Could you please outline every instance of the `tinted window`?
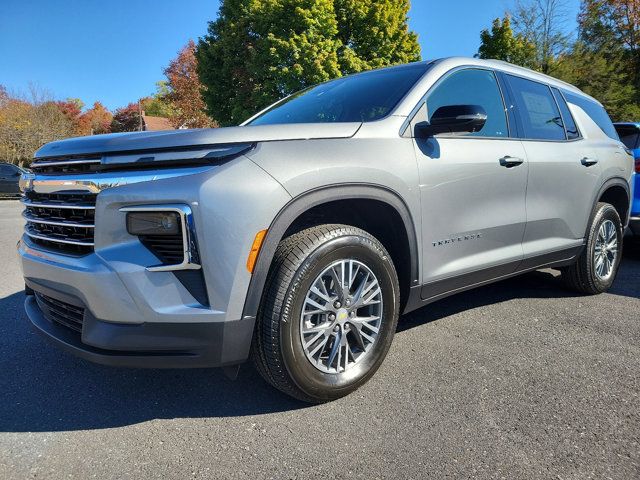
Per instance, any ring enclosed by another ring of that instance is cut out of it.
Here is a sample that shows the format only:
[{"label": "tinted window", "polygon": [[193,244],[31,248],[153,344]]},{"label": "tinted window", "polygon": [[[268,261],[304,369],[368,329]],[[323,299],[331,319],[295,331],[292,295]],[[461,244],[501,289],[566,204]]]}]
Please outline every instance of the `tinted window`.
[{"label": "tinted window", "polygon": [[615,127],[620,138],[620,140],[624,143],[626,147],[632,150],[637,148],[640,144],[640,130],[636,128],[629,126],[624,125],[620,125]]},{"label": "tinted window", "polygon": [[566,140],[565,131],[560,112],[552,95],[549,87],[543,84],[518,77],[507,75],[507,79],[515,97],[516,108],[523,125],[523,136],[528,139],[547,140]]},{"label": "tinted window", "polygon": [[10,176],[14,174],[17,170],[16,168],[10,165],[0,165],[0,176]]},{"label": "tinted window", "polygon": [[361,122],[378,120],[388,115],[411,88],[430,67],[426,64],[420,63],[405,66],[368,72],[338,79],[303,90],[283,100],[252,121],[251,125],[285,124],[290,123]]},{"label": "tinted window", "polygon": [[567,139],[572,140],[579,138],[580,134],[570,111],[562,95],[558,89],[552,88],[553,95],[560,109],[567,136]]},{"label": "tinted window", "polygon": [[568,102],[576,105],[583,109],[600,128],[606,135],[615,140],[620,140],[613,125],[605,109],[599,104],[587,98],[565,91],[563,93]]},{"label": "tinted window", "polygon": [[439,84],[427,98],[427,115],[429,122],[437,109],[443,106],[460,105],[478,105],[484,108],[487,114],[487,120],[483,128],[478,132],[467,134],[468,136],[505,137],[509,135],[504,104],[494,73],[486,70],[469,69],[455,72]]}]

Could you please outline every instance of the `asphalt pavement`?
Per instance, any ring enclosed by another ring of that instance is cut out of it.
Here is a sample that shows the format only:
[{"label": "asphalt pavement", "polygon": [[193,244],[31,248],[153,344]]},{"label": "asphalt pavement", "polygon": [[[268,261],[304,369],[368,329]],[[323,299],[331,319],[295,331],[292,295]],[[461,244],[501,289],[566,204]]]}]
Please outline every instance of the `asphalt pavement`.
[{"label": "asphalt pavement", "polygon": [[402,317],[391,351],[375,378],[354,394],[329,404],[310,406],[295,401],[267,386],[249,364],[243,366],[237,381],[229,381],[217,370],[125,370],[94,365],[57,350],[32,330],[23,311],[23,283],[14,247],[23,229],[18,201],[2,201],[0,209],[0,478],[113,478],[134,479],[157,478],[377,478],[640,479],[640,245],[627,242],[621,270],[610,293],[593,297],[578,296],[561,288],[556,271],[541,271],[454,296]]}]

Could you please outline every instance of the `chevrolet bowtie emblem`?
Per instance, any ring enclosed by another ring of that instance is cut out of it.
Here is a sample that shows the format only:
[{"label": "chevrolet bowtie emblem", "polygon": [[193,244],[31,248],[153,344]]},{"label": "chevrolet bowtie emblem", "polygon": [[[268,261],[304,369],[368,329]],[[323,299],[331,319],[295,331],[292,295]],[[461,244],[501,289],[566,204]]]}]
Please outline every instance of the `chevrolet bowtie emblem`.
[{"label": "chevrolet bowtie emblem", "polygon": [[19,187],[22,192],[26,192],[32,190],[33,188],[33,182],[36,176],[32,173],[23,173],[19,181]]}]

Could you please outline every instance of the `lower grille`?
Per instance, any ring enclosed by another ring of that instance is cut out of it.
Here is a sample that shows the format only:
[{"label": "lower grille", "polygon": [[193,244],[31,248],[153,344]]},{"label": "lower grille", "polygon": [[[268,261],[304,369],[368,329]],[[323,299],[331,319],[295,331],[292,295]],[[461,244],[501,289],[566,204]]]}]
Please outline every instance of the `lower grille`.
[{"label": "lower grille", "polygon": [[183,262],[185,255],[181,228],[177,235],[145,235],[139,237],[143,245],[158,257],[161,262],[166,265],[179,264]]},{"label": "lower grille", "polygon": [[94,228],[96,195],[82,192],[70,192],[51,194],[28,192],[22,201],[25,206],[23,216],[27,222],[25,232],[33,242],[41,246],[61,252],[76,255],[84,255],[92,252],[94,245]]},{"label": "lower grille", "polygon": [[78,332],[82,331],[84,312],[84,308],[73,305],[50,297],[39,292],[35,292],[35,296],[38,304],[46,319],[64,326]]}]

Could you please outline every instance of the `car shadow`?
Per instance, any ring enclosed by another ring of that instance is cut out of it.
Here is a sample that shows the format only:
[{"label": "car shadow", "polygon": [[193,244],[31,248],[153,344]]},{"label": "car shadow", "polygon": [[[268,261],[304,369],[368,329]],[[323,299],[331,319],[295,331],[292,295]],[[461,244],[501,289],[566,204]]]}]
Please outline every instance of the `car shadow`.
[{"label": "car shadow", "polygon": [[265,414],[281,411],[304,408],[309,405],[294,400],[267,385],[250,365],[243,366],[236,381],[229,380],[220,369],[190,369],[168,370],[126,369],[96,365],[60,351],[49,343],[34,330],[23,312],[24,293],[20,292],[0,299],[0,431],[10,432],[59,431],[112,428],[161,418],[223,417]]},{"label": "car shadow", "polygon": [[[230,417],[271,413],[309,407],[275,390],[265,383],[251,366],[243,366],[236,381],[229,380],[218,369],[182,370],[149,370],[112,368],[93,364],[64,353],[50,345],[31,328],[23,310],[24,292],[18,292],[0,300],[0,432],[64,431],[111,428],[134,424],[154,419],[217,417]],[[540,271],[456,295],[401,317],[398,332],[454,315],[464,310],[518,298],[559,298],[575,296],[572,292],[563,289],[557,276],[547,271]],[[611,293],[640,298],[640,246],[635,244],[626,250],[621,270]]]}]

